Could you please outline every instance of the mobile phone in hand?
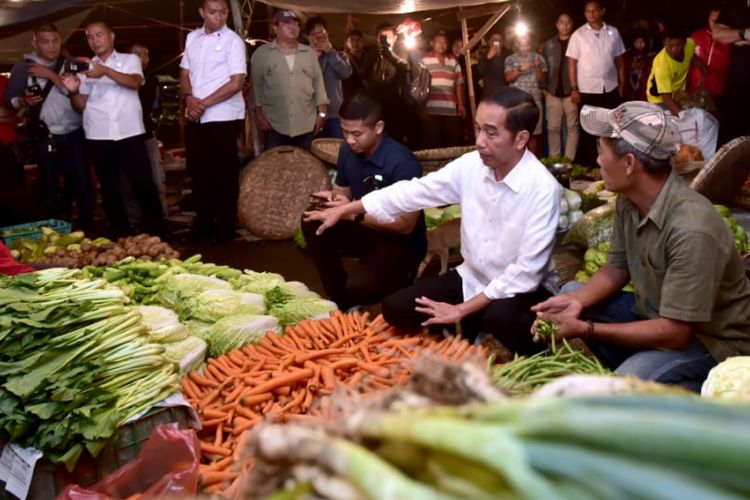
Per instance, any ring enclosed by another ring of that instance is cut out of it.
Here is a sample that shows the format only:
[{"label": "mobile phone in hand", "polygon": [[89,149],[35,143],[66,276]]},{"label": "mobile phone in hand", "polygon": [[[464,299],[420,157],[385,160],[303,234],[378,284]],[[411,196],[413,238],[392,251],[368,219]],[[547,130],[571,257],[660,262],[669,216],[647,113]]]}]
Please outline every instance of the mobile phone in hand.
[{"label": "mobile phone in hand", "polygon": [[40,96],[42,93],[42,89],[38,82],[27,87],[27,92],[31,94],[36,96]]}]

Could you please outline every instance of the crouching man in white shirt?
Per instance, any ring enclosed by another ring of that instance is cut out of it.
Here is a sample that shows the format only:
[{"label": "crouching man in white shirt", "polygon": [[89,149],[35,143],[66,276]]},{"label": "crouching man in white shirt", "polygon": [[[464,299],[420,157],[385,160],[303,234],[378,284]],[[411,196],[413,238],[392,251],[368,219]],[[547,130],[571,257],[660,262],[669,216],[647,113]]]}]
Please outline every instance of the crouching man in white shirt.
[{"label": "crouching man in white shirt", "polygon": [[366,213],[381,222],[391,222],[401,215],[425,208],[460,203],[462,208],[461,231],[461,251],[464,261],[459,267],[442,276],[422,280],[387,297],[383,302],[383,315],[392,326],[417,332],[424,327],[461,323],[464,336],[472,337],[481,332],[494,334],[511,351],[526,353],[539,351],[528,336],[528,329],[535,319],[529,308],[540,298],[550,296],[543,283],[548,273],[558,220],[561,186],[527,148],[529,138],[537,123],[539,111],[530,95],[516,88],[504,88],[498,92],[483,98],[478,108],[475,122],[477,151],[466,154],[437,171],[419,179],[403,181],[364,196],[361,200],[324,211],[306,213],[306,220],[321,220],[320,234],[340,220],[350,220],[355,214]]},{"label": "crouching man in white shirt", "polygon": [[88,44],[96,56],[86,60],[90,68],[79,74],[66,73],[62,79],[75,110],[83,113],[83,127],[100,186],[105,213],[113,236],[120,236],[134,232],[130,226],[119,183],[120,176],[125,175],[129,181],[143,216],[143,230],[153,235],[166,236],[166,227],[157,189],[152,176],[150,162],[144,138],[145,131],[138,91],[144,81],[141,62],[137,55],[120,53],[114,50],[115,35],[110,26],[101,20],[86,25],[85,31]]}]

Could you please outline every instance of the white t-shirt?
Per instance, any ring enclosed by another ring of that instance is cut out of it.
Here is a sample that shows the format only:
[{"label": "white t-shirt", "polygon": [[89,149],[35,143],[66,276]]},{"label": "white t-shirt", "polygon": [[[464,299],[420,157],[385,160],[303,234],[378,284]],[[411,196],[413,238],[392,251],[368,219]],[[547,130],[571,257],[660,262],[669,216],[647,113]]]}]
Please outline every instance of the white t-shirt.
[{"label": "white t-shirt", "polygon": [[595,30],[587,23],[575,31],[571,36],[565,56],[578,60],[577,61],[577,84],[579,91],[585,93],[599,94],[610,92],[618,87],[618,77],[617,68],[614,62],[615,57],[620,56],[625,53],[625,47],[617,28],[604,24],[600,30]]},{"label": "white t-shirt", "polygon": [[528,151],[502,181],[497,181],[492,170],[483,164],[477,151],[463,155],[439,170],[419,179],[403,181],[365,195],[361,200],[367,213],[382,223],[393,222],[398,216],[424,208],[461,203],[461,251],[464,261],[457,269],[463,281],[464,302],[483,292],[491,301],[534,291],[543,284],[548,276],[551,254],[554,246],[560,209],[561,186],[533,154]]},{"label": "white t-shirt", "polygon": [[[89,78],[82,74],[81,79],[80,93],[88,96],[83,115],[83,127],[87,139],[96,140],[120,140],[139,135],[145,133],[142,115],[142,110],[137,90],[126,88],[107,77]],[[140,75],[143,83],[143,76],[141,62],[137,55],[119,53],[114,51],[106,61],[102,61],[98,56],[93,58],[94,64],[102,64],[119,72],[130,75],[135,74]]]},{"label": "white t-shirt", "polygon": [[[180,67],[189,71],[189,77],[192,88],[192,94],[199,99],[205,98],[230,81],[230,76],[239,74],[246,75],[247,71],[244,41],[234,32],[225,26],[220,30],[207,35],[203,27],[193,31],[187,35],[184,54],[181,62]],[[200,123],[237,120],[245,118],[245,103],[240,91],[231,97],[206,109],[200,119]]]}]

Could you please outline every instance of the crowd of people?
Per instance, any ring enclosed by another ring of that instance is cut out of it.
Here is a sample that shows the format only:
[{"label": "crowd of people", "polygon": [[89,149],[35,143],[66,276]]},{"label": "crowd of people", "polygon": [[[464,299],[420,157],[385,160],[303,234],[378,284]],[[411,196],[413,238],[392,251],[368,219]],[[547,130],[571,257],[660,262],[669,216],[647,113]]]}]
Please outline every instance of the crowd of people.
[{"label": "crowd of people", "polygon": [[[716,101],[725,138],[749,133],[741,109],[748,110],[750,9],[711,8],[708,28],[690,36],[665,25],[661,48],[652,58],[650,37],[638,31],[629,52],[617,28],[604,22],[605,8],[596,0],[585,3],[585,24],[575,29],[573,15],[562,12],[555,21],[556,34],[542,43],[510,28],[491,34],[477,61],[480,97],[472,128],[467,128],[466,68],[462,50],[443,30],[431,34],[423,50],[408,46],[398,28],[385,23],[376,28],[377,45],[369,48],[361,31],[348,32],[343,51],[334,48],[323,16],[302,21],[294,11],[280,10],[273,15],[276,38],[256,49],[247,65],[244,40],[226,26],[229,10],[226,0],[201,0],[202,26],[188,35],[180,64],[181,92],[187,123],[186,161],[192,180],[196,214],[192,238],[222,240],[234,237],[238,190],[238,144],[248,98],[267,148],[288,144],[309,150],[314,137],[342,137],[332,190],[313,194],[318,206],[304,213],[301,227],[327,295],[343,310],[381,301],[387,322],[408,332],[460,324],[464,336],[492,333],[510,350],[526,354],[541,350],[530,335],[541,319],[555,321],[559,338],[583,338],[606,365],[623,373],[696,389],[711,367],[729,356],[750,354],[750,286],[725,226],[708,200],[687,188],[668,163],[682,139],[671,116],[680,114],[679,91],[704,90]],[[155,235],[166,235],[163,181],[148,116],[155,105],[155,89],[144,76],[149,49],[136,43],[127,54],[114,50],[115,33],[107,23],[97,20],[84,28],[93,58],[64,57],[58,30],[48,23],[33,30],[33,52],[15,67],[3,91],[7,109],[26,109],[47,212],[54,217],[75,203],[82,228],[92,223],[94,185],[86,155],[92,160],[111,234],[126,234],[138,226]],[[550,271],[560,209],[561,186],[540,162],[546,129],[548,154],[567,156],[586,166],[600,165],[606,188],[620,194],[608,263],[585,285],[571,284],[558,296]],[[423,208],[461,204],[461,265],[445,275],[413,281],[427,245]],[[465,144],[472,135],[476,149],[425,177],[412,150]],[[342,264],[344,254],[359,258],[353,271]],[[636,293],[620,292],[631,279]],[[243,94],[249,72],[250,98]],[[0,125],[9,123],[3,110]]]}]

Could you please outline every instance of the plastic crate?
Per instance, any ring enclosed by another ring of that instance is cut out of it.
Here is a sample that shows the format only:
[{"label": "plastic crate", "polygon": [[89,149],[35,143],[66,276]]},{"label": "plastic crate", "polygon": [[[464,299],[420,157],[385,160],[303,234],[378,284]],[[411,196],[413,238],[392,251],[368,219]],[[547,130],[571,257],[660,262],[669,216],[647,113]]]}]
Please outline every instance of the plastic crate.
[{"label": "plastic crate", "polygon": [[188,429],[190,420],[188,409],[184,407],[167,407],[165,408],[156,408],[150,413],[136,421],[120,427],[109,442],[95,458],[84,452],[72,472],[68,472],[64,465],[56,465],[44,459],[37,463],[28,497],[29,500],[45,500],[53,498],[69,484],[85,486],[95,483],[129,462],[136,458],[142,446],[148,439],[155,428],[163,424],[176,422],[181,429]]},{"label": "plastic crate", "polygon": [[34,240],[42,237],[41,229],[46,226],[60,234],[67,234],[71,232],[72,228],[71,223],[63,220],[55,219],[48,219],[35,222],[22,224],[0,228],[0,238],[2,238],[6,245],[10,245],[14,241],[20,239],[25,239]]}]

